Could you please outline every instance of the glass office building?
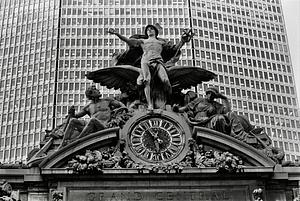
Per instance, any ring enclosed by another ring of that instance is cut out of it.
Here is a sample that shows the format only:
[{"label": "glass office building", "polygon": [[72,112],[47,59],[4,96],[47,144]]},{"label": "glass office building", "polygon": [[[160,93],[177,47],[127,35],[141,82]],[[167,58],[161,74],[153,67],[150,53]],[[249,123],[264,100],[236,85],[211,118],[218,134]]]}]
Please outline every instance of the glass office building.
[{"label": "glass office building", "polygon": [[8,0],[4,0],[0,2],[0,64],[1,68],[0,93],[0,120],[1,124],[0,153],[0,162],[6,162],[19,160],[24,160],[30,150],[37,146],[42,138],[42,134],[45,129],[53,127],[54,123],[54,114],[56,83],[57,54],[58,48],[57,44],[58,40],[59,2],[50,0],[39,0],[35,1],[23,0],[18,1]]},{"label": "glass office building", "polygon": [[[192,28],[196,34],[191,42],[185,45],[178,65],[192,65],[201,66],[218,74],[216,80],[198,86],[197,91],[201,96],[209,85],[217,85],[221,92],[230,98],[233,110],[248,117],[253,124],[263,127],[272,138],[274,146],[281,147],[286,151],[286,160],[293,160],[300,157],[299,145],[300,137],[300,127],[295,83],[280,0],[109,0],[1,0],[0,5],[0,57],[1,75],[0,86],[0,161],[5,162],[25,160],[27,155],[33,148],[38,147],[46,129],[50,130],[61,123],[71,105],[75,105],[77,110],[86,105],[85,90],[92,83],[84,78],[87,71],[109,67],[112,54],[126,49],[126,44],[115,36],[106,34],[109,28],[114,28],[120,33],[127,36],[142,32],[147,24],[161,24],[160,37],[169,39],[176,44],[184,28]],[[99,86],[104,96],[115,96],[119,92]]]}]

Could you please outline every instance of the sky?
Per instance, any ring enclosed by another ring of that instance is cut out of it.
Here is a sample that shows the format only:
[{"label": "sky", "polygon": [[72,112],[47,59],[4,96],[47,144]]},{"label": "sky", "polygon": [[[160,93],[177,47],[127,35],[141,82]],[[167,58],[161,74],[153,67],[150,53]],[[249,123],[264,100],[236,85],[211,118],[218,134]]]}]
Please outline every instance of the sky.
[{"label": "sky", "polygon": [[284,17],[288,38],[289,46],[292,62],[295,78],[296,86],[298,101],[298,107],[300,104],[300,0],[281,0]]}]

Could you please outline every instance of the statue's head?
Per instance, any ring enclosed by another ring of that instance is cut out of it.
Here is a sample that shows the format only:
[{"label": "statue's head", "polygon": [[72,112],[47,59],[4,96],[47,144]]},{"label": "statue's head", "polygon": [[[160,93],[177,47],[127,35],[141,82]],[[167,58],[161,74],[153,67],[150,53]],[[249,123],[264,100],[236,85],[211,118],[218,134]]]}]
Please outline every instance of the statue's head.
[{"label": "statue's head", "polygon": [[101,96],[100,91],[95,87],[97,86],[93,85],[89,87],[88,87],[85,92],[87,98],[91,100],[98,98]]},{"label": "statue's head", "polygon": [[211,99],[218,98],[219,92],[217,88],[215,87],[209,87],[208,89],[207,87],[206,94],[207,95],[211,94],[210,97]]},{"label": "statue's head", "polygon": [[188,91],[188,93],[187,91],[184,97],[184,101],[186,105],[187,104],[191,102],[192,101],[197,98],[197,96],[196,92],[192,91]]},{"label": "statue's head", "polygon": [[157,37],[159,32],[157,28],[153,25],[147,25],[145,29],[145,34],[148,38],[148,29],[151,29],[155,31],[155,37]]}]

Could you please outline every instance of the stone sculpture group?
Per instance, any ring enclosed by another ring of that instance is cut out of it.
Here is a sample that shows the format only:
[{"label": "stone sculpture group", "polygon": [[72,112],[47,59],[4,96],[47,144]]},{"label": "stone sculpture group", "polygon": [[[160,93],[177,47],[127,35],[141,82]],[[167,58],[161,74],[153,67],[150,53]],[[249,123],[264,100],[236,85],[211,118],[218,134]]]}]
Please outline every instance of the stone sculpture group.
[{"label": "stone sculpture group", "polygon": [[[195,127],[205,127],[233,137],[263,152],[277,163],[281,163],[284,156],[283,150],[271,146],[271,140],[263,129],[250,124],[247,118],[236,114],[231,109],[229,99],[218,91],[218,87],[214,86],[206,89],[205,98],[198,97],[196,92],[190,91],[183,93],[184,89],[188,90],[192,87],[215,78],[216,74],[202,68],[193,66],[174,66],[179,59],[181,52],[180,48],[186,43],[190,41],[194,35],[190,29],[183,30],[183,34],[178,43],[174,45],[169,41],[158,37],[159,29],[154,25],[148,25],[145,29],[145,33],[141,35],[134,35],[129,38],[123,36],[113,29],[108,31],[127,43],[129,48],[124,52],[114,54],[113,60],[114,66],[90,72],[86,75],[87,78],[108,88],[118,89],[122,92],[118,98],[102,98],[98,89],[93,85],[86,90],[86,96],[91,102],[77,113],[72,106],[64,123],[51,131],[48,131],[40,150],[36,150],[31,156],[39,157],[46,156],[52,150],[60,150],[76,141],[89,135],[110,128],[117,127],[122,129],[128,120],[138,113],[143,113],[149,116],[160,111],[168,111],[182,118],[190,126],[191,130]],[[69,166],[78,172],[85,172],[88,168],[92,171],[101,172],[104,167],[138,168],[143,169],[141,165],[130,159],[127,153],[123,153],[124,149],[100,151],[93,150],[77,156],[69,162]],[[198,167],[217,167],[221,170],[237,171],[242,166],[241,160],[230,153],[198,149],[199,143],[194,143],[184,159],[176,164],[168,164],[168,168],[179,170],[183,167],[191,166]],[[162,134],[158,133],[154,150],[153,152],[159,152],[162,143],[160,139]],[[78,119],[88,114],[90,118],[88,122]]]}]

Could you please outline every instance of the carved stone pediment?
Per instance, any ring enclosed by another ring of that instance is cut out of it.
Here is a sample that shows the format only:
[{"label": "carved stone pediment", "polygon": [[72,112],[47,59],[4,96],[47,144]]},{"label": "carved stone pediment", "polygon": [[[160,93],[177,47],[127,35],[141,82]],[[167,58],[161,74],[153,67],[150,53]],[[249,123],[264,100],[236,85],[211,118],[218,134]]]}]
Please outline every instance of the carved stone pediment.
[{"label": "carved stone pediment", "polygon": [[181,114],[163,110],[155,110],[151,112],[142,111],[137,113],[127,121],[123,128],[110,128],[86,136],[75,141],[45,157],[39,164],[42,169],[47,170],[61,168],[65,168],[81,174],[96,173],[104,173],[111,169],[134,169],[140,173],[155,173],[160,172],[171,173],[181,173],[184,169],[197,168],[214,168],[218,170],[238,171],[245,168],[263,167],[267,168],[276,166],[274,162],[261,151],[257,150],[249,145],[225,134],[207,128],[199,127],[191,127]]}]

